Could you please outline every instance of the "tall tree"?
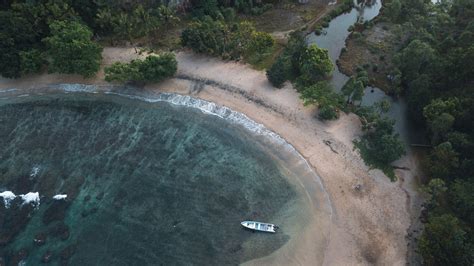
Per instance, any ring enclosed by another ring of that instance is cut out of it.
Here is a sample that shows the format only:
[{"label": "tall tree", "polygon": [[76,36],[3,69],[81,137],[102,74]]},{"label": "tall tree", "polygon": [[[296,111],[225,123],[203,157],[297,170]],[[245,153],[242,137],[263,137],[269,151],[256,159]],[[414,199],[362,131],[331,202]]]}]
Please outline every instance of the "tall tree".
[{"label": "tall tree", "polygon": [[334,67],[329,57],[328,52],[326,49],[319,48],[318,46],[313,44],[307,47],[304,51],[301,57],[300,62],[300,68],[303,79],[309,82],[317,81],[332,73]]},{"label": "tall tree", "polygon": [[47,52],[50,60],[49,71],[54,72],[70,74],[79,74],[85,77],[91,77],[98,71],[100,67],[102,47],[94,42],[92,39],[92,33],[88,27],[76,21],[55,21],[50,26],[51,36],[43,39],[47,46]]},{"label": "tall tree", "polygon": [[445,214],[438,217],[432,217],[427,224],[419,242],[419,249],[427,265],[472,265],[474,262],[474,251],[472,246],[468,242],[468,237],[466,231],[463,230],[457,218],[449,214]]}]

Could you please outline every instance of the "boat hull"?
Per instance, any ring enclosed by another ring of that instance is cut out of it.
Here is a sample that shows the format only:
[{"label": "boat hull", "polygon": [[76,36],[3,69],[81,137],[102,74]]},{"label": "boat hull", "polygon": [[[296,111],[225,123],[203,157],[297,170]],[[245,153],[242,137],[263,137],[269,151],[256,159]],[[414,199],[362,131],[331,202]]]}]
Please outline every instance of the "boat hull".
[{"label": "boat hull", "polygon": [[255,221],[244,221],[240,223],[245,228],[256,231],[271,233],[276,233],[276,229],[278,228],[276,225],[268,223],[264,223]]}]

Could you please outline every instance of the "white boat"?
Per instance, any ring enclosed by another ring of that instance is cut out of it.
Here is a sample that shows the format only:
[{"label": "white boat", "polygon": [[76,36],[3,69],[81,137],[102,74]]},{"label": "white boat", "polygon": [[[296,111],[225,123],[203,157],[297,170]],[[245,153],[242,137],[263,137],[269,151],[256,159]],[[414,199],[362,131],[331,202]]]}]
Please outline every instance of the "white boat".
[{"label": "white boat", "polygon": [[278,226],[274,225],[274,224],[258,222],[254,221],[244,221],[240,224],[244,227],[252,230],[265,232],[276,233],[276,229],[278,229]]}]

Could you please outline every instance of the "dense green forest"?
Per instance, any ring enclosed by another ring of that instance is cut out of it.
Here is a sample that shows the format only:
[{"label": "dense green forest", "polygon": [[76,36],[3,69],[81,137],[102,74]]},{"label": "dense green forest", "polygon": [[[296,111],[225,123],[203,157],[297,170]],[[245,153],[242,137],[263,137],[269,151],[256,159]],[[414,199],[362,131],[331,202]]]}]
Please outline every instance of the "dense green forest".
[{"label": "dense green forest", "polygon": [[[125,43],[132,44],[138,42],[153,48],[160,40],[168,38],[165,31],[174,26],[182,19],[188,22],[178,28],[184,29],[182,37],[183,44],[192,48],[196,51],[233,59],[245,58],[249,63],[258,63],[273,50],[274,41],[268,34],[256,31],[250,23],[240,22],[236,19],[236,13],[257,15],[273,7],[268,3],[256,2],[252,0],[226,1],[219,2],[214,0],[194,1],[183,1],[177,6],[164,5],[164,2],[148,0],[136,1],[84,0],[37,0],[11,1],[5,0],[0,3],[0,36],[2,40],[0,44],[0,75],[10,78],[17,78],[24,74],[37,73],[47,68],[49,72],[80,74],[87,78],[94,75],[100,67],[101,49],[98,43]],[[179,17],[176,11],[180,11]]]},{"label": "dense green forest", "polygon": [[43,0],[41,1],[2,1],[0,5],[0,37],[2,41],[0,45],[0,74],[5,77],[12,78],[17,78],[25,74],[40,72],[46,68],[50,72],[73,74],[79,74],[85,77],[92,77],[98,70],[100,65],[102,48],[99,42],[108,41],[127,41],[131,43],[138,39],[150,39],[155,38],[160,29],[175,23],[178,19],[174,10],[163,5],[157,1],[137,1],[133,4],[129,1],[115,1],[99,0],[95,1],[57,0]]},{"label": "dense green forest", "polygon": [[474,0],[464,0],[442,1],[436,4],[419,0],[392,0],[384,11],[384,16],[393,23],[401,26],[400,35],[404,41],[402,47],[393,58],[400,81],[400,92],[407,100],[410,116],[416,123],[425,125],[432,148],[425,162],[425,169],[430,179],[426,187],[430,197],[427,206],[425,230],[419,242],[419,250],[427,265],[472,265],[474,261],[474,88]]}]

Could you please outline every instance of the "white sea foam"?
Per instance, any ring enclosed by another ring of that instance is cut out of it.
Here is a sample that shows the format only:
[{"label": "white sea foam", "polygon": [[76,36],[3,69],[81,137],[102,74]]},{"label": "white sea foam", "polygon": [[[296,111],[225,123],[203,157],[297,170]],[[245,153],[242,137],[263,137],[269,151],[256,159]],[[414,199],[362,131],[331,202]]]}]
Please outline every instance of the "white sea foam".
[{"label": "white sea foam", "polygon": [[0,193],[0,197],[4,198],[3,199],[5,208],[9,208],[11,203],[16,197],[16,195],[11,191],[5,191]]},{"label": "white sea foam", "polygon": [[39,192],[28,192],[30,193],[18,195],[20,196],[23,201],[22,205],[29,204],[31,204],[36,207],[39,207],[40,203],[40,199]]},{"label": "white sea foam", "polygon": [[53,195],[53,199],[58,200],[62,200],[67,198],[67,194],[59,194],[54,196]]},{"label": "white sea foam", "polygon": [[63,89],[66,92],[82,92],[97,93],[97,88],[95,85],[77,84],[59,84],[59,87]]},{"label": "white sea foam", "polygon": [[0,93],[4,93],[16,91],[19,89],[13,88],[9,88],[11,89],[0,90]]},{"label": "white sea foam", "polygon": [[34,166],[31,171],[30,173],[30,177],[32,177],[33,178],[38,176],[40,169],[40,167],[38,166]]},{"label": "white sea foam", "polygon": [[30,192],[26,194],[16,195],[11,191],[5,191],[1,193],[0,192],[0,197],[2,197],[4,201],[4,205],[7,209],[8,208],[10,207],[11,203],[16,197],[20,197],[23,201],[22,205],[29,204],[31,204],[36,207],[39,207],[40,203],[40,197],[38,192]]},{"label": "white sea foam", "polygon": [[277,134],[269,130],[263,125],[252,120],[244,114],[234,111],[227,107],[216,105],[215,103],[191,97],[191,96],[168,93],[161,93],[155,96],[144,97],[113,92],[104,92],[107,94],[111,94],[153,103],[156,102],[167,102],[173,104],[173,105],[184,106],[198,109],[207,114],[214,115],[233,123],[241,125],[253,133],[268,136],[273,141],[279,144],[284,144],[288,149],[295,150],[293,147]]}]

